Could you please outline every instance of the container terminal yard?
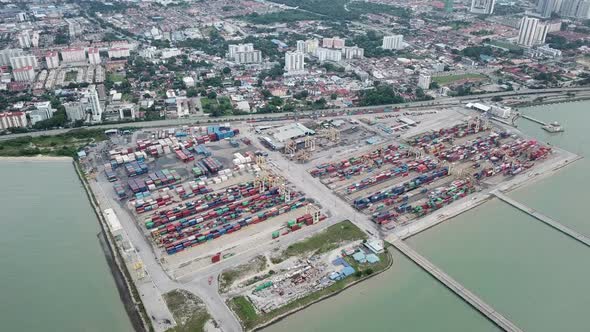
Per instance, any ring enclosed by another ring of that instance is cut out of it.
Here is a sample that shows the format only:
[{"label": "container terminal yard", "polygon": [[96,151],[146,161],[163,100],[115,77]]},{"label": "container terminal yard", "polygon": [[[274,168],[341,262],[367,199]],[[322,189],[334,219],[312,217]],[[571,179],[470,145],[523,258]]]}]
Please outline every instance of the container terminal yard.
[{"label": "container terminal yard", "polygon": [[[494,190],[507,191],[550,173],[577,159],[576,155],[523,135],[516,129],[476,110],[455,106],[444,109],[426,109],[410,112],[388,109],[373,113],[304,118],[299,120],[226,122],[143,129],[124,134],[111,130],[109,140],[88,148],[86,158],[80,161],[90,180],[90,186],[107,216],[108,223],[134,280],[156,331],[162,331],[176,324],[161,295],[173,289],[184,289],[202,298],[213,318],[226,332],[245,329],[225,301],[248,292],[250,300],[260,312],[272,310],[330,283],[330,276],[336,279],[334,264],[339,252],[355,245],[357,253],[372,254],[357,243],[342,243],[342,247],[318,257],[304,257],[283,263],[285,272],[274,277],[275,285],[264,282],[223,293],[218,292],[218,275],[262,255],[272,260],[270,252],[279,252],[344,220],[352,222],[372,241],[385,240],[392,244],[491,199]],[[298,290],[287,294],[276,287],[281,284]],[[503,316],[500,321],[511,327]],[[339,273],[344,273],[347,262]]]}]

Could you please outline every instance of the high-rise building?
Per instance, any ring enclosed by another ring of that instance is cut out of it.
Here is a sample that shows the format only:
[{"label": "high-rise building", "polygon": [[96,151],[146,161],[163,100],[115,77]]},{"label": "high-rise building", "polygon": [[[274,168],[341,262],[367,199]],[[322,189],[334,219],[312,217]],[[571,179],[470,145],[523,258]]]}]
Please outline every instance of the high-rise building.
[{"label": "high-rise building", "polygon": [[528,47],[544,43],[549,28],[546,24],[539,22],[539,19],[524,16],[520,23],[519,33],[517,43],[520,45]]},{"label": "high-rise building", "polygon": [[340,50],[334,49],[323,48],[319,48],[316,50],[316,54],[320,62],[329,61],[339,62],[342,58],[342,53]]},{"label": "high-rise building", "polygon": [[30,32],[27,30],[23,31],[21,31],[17,36],[18,41],[21,48],[30,48],[32,43],[31,40]]},{"label": "high-rise building", "polygon": [[287,74],[296,74],[304,72],[305,59],[304,53],[300,52],[285,52],[285,65],[284,69]]},{"label": "high-rise building", "polygon": [[305,53],[313,55],[315,55],[316,51],[319,46],[319,41],[320,40],[316,39],[305,40]]},{"label": "high-rise building", "polygon": [[130,56],[130,52],[129,48],[127,48],[113,47],[108,50],[108,57],[112,59],[113,58],[125,58]]},{"label": "high-rise building", "polygon": [[364,49],[356,46],[351,46],[353,47],[345,47],[344,50],[344,55],[346,59],[364,58]]},{"label": "high-rise building", "polygon": [[553,12],[555,8],[556,4],[556,0],[538,0],[536,8],[536,12],[542,17],[545,18],[549,18]]},{"label": "high-rise building", "polygon": [[562,16],[574,18],[585,19],[590,19],[590,0],[563,0],[562,4],[559,10],[559,14]]},{"label": "high-rise building", "polygon": [[398,50],[402,48],[403,39],[403,35],[392,35],[390,36],[384,36],[382,46],[383,49],[392,50]]},{"label": "high-rise building", "polygon": [[6,130],[4,129],[16,128],[18,127],[23,128],[27,126],[27,120],[25,112],[0,112],[0,129]]},{"label": "high-rise building", "polygon": [[323,38],[322,45],[323,48],[333,48],[340,49],[344,48],[345,44],[345,39],[343,39],[338,37],[334,37],[332,38]]},{"label": "high-rise building", "polygon": [[431,81],[431,75],[427,74],[420,74],[419,76],[418,83],[418,87],[425,90],[429,89]]},{"label": "high-rise building", "polygon": [[255,50],[252,43],[245,44],[239,44],[229,45],[228,57],[232,60],[237,63],[243,64],[252,63],[258,63],[262,62],[262,54],[260,50]]},{"label": "high-rise building", "polygon": [[13,70],[13,74],[15,81],[20,82],[30,82],[34,81],[35,77],[35,72],[33,67],[31,66],[27,66],[19,68]]},{"label": "high-rise building", "polygon": [[70,37],[73,38],[80,35],[82,32],[82,27],[80,23],[76,21],[69,21],[68,24],[68,32]]},{"label": "high-rise building", "polygon": [[0,51],[0,66],[3,66],[11,64],[10,60],[12,57],[16,57],[24,55],[24,51],[21,49],[4,49]]},{"label": "high-rise building", "polygon": [[61,56],[64,63],[86,62],[86,53],[84,49],[82,48],[68,48],[61,50]]},{"label": "high-rise building", "polygon": [[47,69],[53,69],[59,67],[59,56],[57,52],[55,51],[48,51],[45,57]]},{"label": "high-rise building", "polygon": [[88,104],[88,108],[91,114],[91,122],[98,123],[102,121],[102,115],[103,111],[99,99],[98,94],[94,85],[90,85],[87,92]]},{"label": "high-rise building", "polygon": [[495,2],[495,0],[472,0],[470,12],[472,13],[489,15],[493,13]]},{"label": "high-rise building", "polygon": [[298,40],[296,46],[297,52],[301,52],[306,53],[306,42],[302,40]]},{"label": "high-rise building", "polygon": [[20,55],[22,56],[18,56],[10,57],[10,64],[13,69],[15,69],[30,66],[36,69],[38,65],[36,57],[33,55]]},{"label": "high-rise building", "polygon": [[86,116],[86,114],[83,105],[79,102],[69,102],[62,105],[66,108],[65,109],[66,115],[68,120],[73,122],[74,121],[85,120]]},{"label": "high-rise building", "polygon": [[235,53],[240,52],[245,52],[254,51],[254,47],[252,43],[248,43],[244,44],[233,44],[229,45],[229,49],[228,58],[233,59],[235,55]]},{"label": "high-rise building", "polygon": [[89,48],[88,51],[88,58],[89,64],[94,65],[99,65],[101,62],[99,51],[99,49],[97,48]]},{"label": "high-rise building", "polygon": [[39,45],[39,43],[40,35],[38,31],[33,31],[32,34],[31,39],[31,43],[32,47],[38,47]]}]

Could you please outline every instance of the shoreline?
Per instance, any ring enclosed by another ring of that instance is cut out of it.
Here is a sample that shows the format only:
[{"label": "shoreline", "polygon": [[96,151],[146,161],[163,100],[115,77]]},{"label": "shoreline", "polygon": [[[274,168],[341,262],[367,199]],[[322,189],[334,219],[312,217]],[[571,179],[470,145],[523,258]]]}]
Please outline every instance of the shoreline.
[{"label": "shoreline", "polygon": [[[114,240],[106,224],[104,217],[88,184],[77,162],[69,157],[62,157],[72,160],[72,164],[85,192],[90,204],[96,215],[101,231],[97,236],[106,258],[110,270],[113,277],[121,299],[131,323],[135,331],[153,331],[150,321],[142,301],[135,285],[124,263],[121,263],[122,257],[118,249],[114,244]],[[100,240],[102,236],[104,243]]]},{"label": "shoreline", "polygon": [[3,161],[20,161],[18,162],[29,161],[35,162],[42,161],[72,161],[73,159],[72,157],[62,156],[55,156],[40,155],[36,156],[0,156],[0,162]]}]

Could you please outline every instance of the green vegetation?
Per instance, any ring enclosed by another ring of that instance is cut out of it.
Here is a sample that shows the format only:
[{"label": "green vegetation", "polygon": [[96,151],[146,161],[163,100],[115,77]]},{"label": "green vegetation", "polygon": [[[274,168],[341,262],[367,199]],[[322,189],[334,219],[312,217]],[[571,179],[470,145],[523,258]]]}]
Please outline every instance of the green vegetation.
[{"label": "green vegetation", "polygon": [[69,41],[69,36],[64,32],[58,32],[54,37],[54,43],[62,45],[69,44],[70,40]]},{"label": "green vegetation", "polygon": [[515,44],[514,44],[507,42],[496,40],[491,40],[485,43],[491,45],[496,46],[502,48],[508,49],[510,51],[522,51],[523,48]]},{"label": "green vegetation", "polygon": [[482,29],[481,30],[475,31],[471,31],[470,34],[473,35],[478,36],[482,36],[489,35],[494,33],[494,31]]},{"label": "green vegetation", "polygon": [[307,20],[312,19],[319,19],[310,13],[316,14],[327,20],[341,21],[346,20],[358,20],[364,14],[368,14],[372,13],[379,14],[387,14],[402,17],[410,17],[410,11],[404,8],[382,4],[363,2],[357,2],[346,0],[333,0],[329,1],[321,0],[271,0],[274,2],[287,5],[293,7],[297,7],[304,11],[308,11],[307,16],[313,18],[307,18]]},{"label": "green vegetation", "polygon": [[375,57],[394,56],[395,52],[391,50],[386,50],[381,48],[382,45],[383,35],[373,30],[368,30],[365,35],[355,35],[352,40],[353,44],[365,49],[364,53],[365,57],[371,58]]},{"label": "green vegetation", "polygon": [[165,301],[178,325],[176,327],[166,330],[166,332],[197,332],[204,331],[205,323],[211,319],[202,300],[193,294],[184,290],[174,290],[163,295]]},{"label": "green vegetation", "polygon": [[471,46],[464,48],[460,53],[464,56],[471,58],[476,61],[480,60],[480,56],[483,55],[491,56],[493,55],[493,51],[491,47],[489,46]]},{"label": "green vegetation", "polygon": [[236,281],[248,274],[260,272],[266,268],[267,264],[267,260],[265,256],[260,255],[255,257],[247,263],[228,270],[223,271],[219,276],[219,291],[223,293],[228,291],[229,289],[234,283]]},{"label": "green vegetation", "polygon": [[220,57],[224,56],[228,48],[228,44],[225,40],[219,33],[217,30],[211,30],[208,39],[189,39],[182,41],[176,43],[178,47],[182,47],[191,48],[203,51],[205,54],[220,56]]},{"label": "green vegetation", "polygon": [[467,27],[471,25],[472,24],[466,21],[455,20],[448,23],[448,27],[449,26],[454,30],[458,30],[462,28]]},{"label": "green vegetation", "polygon": [[93,142],[101,141],[107,139],[103,130],[95,129],[88,130],[84,129],[75,129],[63,134],[51,136],[46,135],[33,137],[31,136],[25,136],[0,142],[0,156],[34,156],[39,155],[62,156],[75,157],[77,152],[83,147]]},{"label": "green vegetation", "polygon": [[578,48],[582,46],[590,46],[590,41],[582,39],[577,39],[573,41],[569,41],[564,37],[558,35],[550,34],[547,35],[546,42],[550,47],[561,50],[570,50]]},{"label": "green vegetation", "polygon": [[357,264],[355,261],[353,266],[359,272],[345,279],[338,281],[327,287],[316,292],[311,293],[304,297],[289,303],[279,308],[267,313],[258,313],[252,303],[244,296],[240,296],[233,298],[228,301],[229,306],[237,315],[246,329],[251,329],[259,325],[267,322],[286,313],[306,306],[327,296],[340,292],[353,283],[373,274],[380,272],[391,266],[392,256],[387,252],[379,255],[381,262],[374,264]]},{"label": "green vegetation", "polygon": [[68,71],[65,75],[64,81],[68,82],[73,81],[75,81],[77,77],[77,71],[73,70],[72,71]]},{"label": "green vegetation", "polygon": [[380,84],[373,89],[360,92],[359,97],[360,101],[359,104],[361,106],[369,106],[389,104],[394,104],[401,103],[405,102],[404,98],[394,92],[392,87],[388,85],[382,85]]},{"label": "green vegetation", "polygon": [[242,18],[249,22],[256,24],[260,24],[267,25],[275,23],[286,23],[303,21],[308,20],[322,20],[325,18],[319,15],[307,12],[296,10],[288,10],[284,11],[269,13],[261,15],[257,13],[253,13],[242,17]]},{"label": "green vegetation", "polygon": [[459,81],[468,79],[473,80],[482,80],[486,78],[487,77],[481,74],[463,74],[461,75],[453,75],[434,77],[433,76],[432,81],[437,83],[439,85],[446,85]]},{"label": "green vegetation", "polygon": [[275,263],[279,262],[293,256],[298,256],[311,253],[320,254],[327,252],[336,248],[344,242],[347,242],[366,239],[368,237],[358,227],[348,220],[346,220],[329,227],[321,232],[314,235],[300,242],[295,243],[286,248],[279,258],[273,257],[271,260]]},{"label": "green vegetation", "polygon": [[208,94],[207,98],[200,98],[202,108],[204,113],[207,113],[214,117],[217,117],[227,115],[233,115],[233,107],[228,97],[219,97],[213,92]]}]

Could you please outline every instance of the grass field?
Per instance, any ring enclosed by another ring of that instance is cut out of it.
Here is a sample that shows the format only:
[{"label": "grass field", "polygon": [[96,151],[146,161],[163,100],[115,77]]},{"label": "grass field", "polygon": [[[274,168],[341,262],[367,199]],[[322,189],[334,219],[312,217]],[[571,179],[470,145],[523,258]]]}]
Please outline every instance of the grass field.
[{"label": "grass field", "polygon": [[76,129],[63,134],[52,136],[26,136],[0,142],[0,156],[34,156],[38,155],[61,156],[66,156],[73,157],[79,149],[91,143],[107,139],[103,130],[93,129],[94,130]]},{"label": "grass field", "polygon": [[478,80],[482,80],[486,78],[486,76],[481,74],[465,74],[461,75],[453,75],[434,77],[432,79],[433,82],[437,82],[440,85],[444,85],[453,83],[457,81],[469,79]]},{"label": "grass field", "polygon": [[510,50],[517,51],[523,49],[523,48],[515,44],[510,43],[497,40],[492,40],[486,43],[492,45],[496,46]]},{"label": "grass field", "polygon": [[66,82],[72,82],[76,81],[77,75],[77,71],[73,70],[74,71],[70,71],[66,72],[64,80]]},{"label": "grass field", "polygon": [[123,82],[125,79],[124,75],[115,73],[110,73],[109,75],[108,73],[108,78],[115,83]]},{"label": "grass field", "polygon": [[[347,220],[331,226],[321,232],[310,237],[300,242],[290,245],[282,254],[278,259],[280,261],[293,256],[297,256],[309,253],[321,254],[337,248],[341,243],[351,241],[367,239],[366,233],[364,233],[350,221]],[[273,256],[273,262],[278,261]]]},{"label": "grass field", "polygon": [[207,311],[205,306],[201,299],[189,292],[182,290],[174,290],[163,295],[165,301],[177,323],[176,327],[168,329],[166,332],[199,332],[204,331],[204,327],[207,321],[211,319],[211,317]]},{"label": "grass field", "polygon": [[247,297],[243,296],[234,297],[228,301],[228,305],[236,314],[240,319],[245,328],[249,330],[259,325],[270,321],[273,319],[286,313],[306,306],[326,296],[334,294],[344,289],[351,284],[372,274],[380,272],[388,268],[391,264],[392,256],[387,252],[379,255],[381,262],[374,264],[358,264],[351,259],[346,259],[358,272],[343,280],[338,281],[328,287],[291,302],[284,306],[267,313],[258,313],[253,305]]}]

